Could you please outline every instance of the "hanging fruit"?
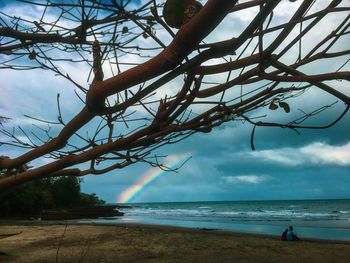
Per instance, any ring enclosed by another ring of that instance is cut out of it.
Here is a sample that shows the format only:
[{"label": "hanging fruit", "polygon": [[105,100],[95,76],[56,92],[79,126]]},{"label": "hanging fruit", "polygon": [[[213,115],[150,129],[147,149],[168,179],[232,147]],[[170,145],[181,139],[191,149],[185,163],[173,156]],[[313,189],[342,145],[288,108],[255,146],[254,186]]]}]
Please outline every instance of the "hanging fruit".
[{"label": "hanging fruit", "polygon": [[165,20],[166,23],[171,27],[175,28],[179,28],[184,24],[186,23],[198,13],[202,7],[202,4],[195,0],[167,0],[165,3],[163,11],[163,16]]}]

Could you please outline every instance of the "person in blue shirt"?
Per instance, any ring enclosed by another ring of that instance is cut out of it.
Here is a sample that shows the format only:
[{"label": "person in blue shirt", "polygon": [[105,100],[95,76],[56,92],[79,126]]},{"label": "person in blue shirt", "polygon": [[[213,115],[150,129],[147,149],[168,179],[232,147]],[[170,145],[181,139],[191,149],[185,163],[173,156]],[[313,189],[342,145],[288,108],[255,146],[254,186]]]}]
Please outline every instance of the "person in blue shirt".
[{"label": "person in blue shirt", "polygon": [[289,226],[289,228],[286,235],[286,240],[289,241],[300,240],[297,235],[293,232],[293,226]]}]

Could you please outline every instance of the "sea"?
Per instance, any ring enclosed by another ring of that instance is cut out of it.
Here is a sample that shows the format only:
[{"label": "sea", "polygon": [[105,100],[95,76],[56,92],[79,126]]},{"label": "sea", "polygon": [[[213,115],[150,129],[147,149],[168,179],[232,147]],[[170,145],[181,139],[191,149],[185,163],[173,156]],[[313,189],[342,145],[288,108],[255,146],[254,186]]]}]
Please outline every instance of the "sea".
[{"label": "sea", "polygon": [[125,213],[124,216],[112,218],[98,219],[96,223],[129,223],[163,225],[203,229],[208,230],[222,230],[238,232],[280,236],[283,231],[290,226],[293,226],[295,231],[300,238],[310,238],[332,240],[350,241],[350,199],[345,200],[302,200],[268,201],[231,201],[209,202],[184,202],[150,203],[138,203],[127,205],[121,205],[119,210]]}]

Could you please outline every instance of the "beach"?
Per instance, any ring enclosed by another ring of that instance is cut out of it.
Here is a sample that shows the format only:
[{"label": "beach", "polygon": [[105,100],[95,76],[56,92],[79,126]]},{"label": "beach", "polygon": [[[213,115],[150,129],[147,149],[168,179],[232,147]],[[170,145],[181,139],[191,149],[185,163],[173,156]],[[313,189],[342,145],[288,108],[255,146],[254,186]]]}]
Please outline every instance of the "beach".
[{"label": "beach", "polygon": [[[256,235],[230,232],[199,228],[186,228],[155,225],[129,224],[112,224],[108,225],[96,224],[51,224],[39,222],[27,224],[15,224],[9,223],[0,225],[0,262],[57,262],[79,262],[319,262],[350,262],[350,242],[343,241],[307,240],[296,242],[286,242],[280,241],[278,236]],[[18,233],[12,236],[5,235]]]}]

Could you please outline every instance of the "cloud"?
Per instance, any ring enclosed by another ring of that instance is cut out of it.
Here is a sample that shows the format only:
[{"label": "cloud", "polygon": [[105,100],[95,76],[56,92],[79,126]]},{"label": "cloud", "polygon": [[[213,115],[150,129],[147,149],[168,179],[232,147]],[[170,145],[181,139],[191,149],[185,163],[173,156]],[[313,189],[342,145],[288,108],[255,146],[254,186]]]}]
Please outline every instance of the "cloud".
[{"label": "cloud", "polygon": [[252,184],[257,184],[265,182],[271,179],[270,178],[268,175],[251,175],[251,174],[249,175],[230,176],[224,176],[220,178],[226,183],[233,184],[243,183]]},{"label": "cloud", "polygon": [[27,5],[29,4],[23,5],[18,5],[18,3],[12,3],[15,1],[8,1],[6,4],[6,0],[1,11],[5,13],[6,14],[10,14],[15,17],[19,17],[30,21],[35,20],[39,20],[42,12],[45,8],[46,7],[35,5]]},{"label": "cloud", "polygon": [[334,164],[343,165],[350,165],[350,142],[344,145],[338,146],[334,146],[319,142],[309,145],[304,147],[300,149],[300,152],[305,155],[309,156],[312,161],[315,162]]},{"label": "cloud", "polygon": [[265,150],[247,153],[255,158],[261,159],[290,166],[295,166],[302,165],[310,163],[315,164],[328,164],[339,165],[343,166],[350,165],[350,142],[343,145],[336,146],[321,142],[316,142],[305,146],[297,148],[293,148],[287,147],[279,149]]},{"label": "cloud", "polygon": [[298,151],[297,150],[290,148],[281,148],[283,149],[262,150],[263,151],[250,152],[247,154],[257,159],[261,159],[275,163],[278,163],[283,164],[289,166],[293,166],[302,164],[302,159],[300,158],[300,154],[299,157],[297,153]]}]

